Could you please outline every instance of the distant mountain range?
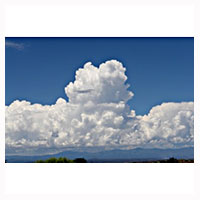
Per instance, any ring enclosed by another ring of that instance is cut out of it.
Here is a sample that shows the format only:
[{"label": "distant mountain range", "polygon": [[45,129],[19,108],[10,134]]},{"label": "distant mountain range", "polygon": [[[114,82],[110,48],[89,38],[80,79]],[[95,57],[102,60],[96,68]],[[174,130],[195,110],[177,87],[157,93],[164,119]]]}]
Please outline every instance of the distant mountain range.
[{"label": "distant mountain range", "polygon": [[98,152],[74,151],[66,151],[52,155],[48,155],[28,156],[6,156],[6,161],[9,163],[31,163],[36,161],[37,160],[44,160],[53,157],[59,158],[60,157],[66,157],[70,159],[81,158],[85,158],[88,162],[95,163],[111,163],[132,162],[142,162],[154,160],[168,159],[172,157],[179,159],[194,159],[194,148],[190,147],[191,148],[169,149],[149,149],[137,148],[129,150],[122,150],[118,149],[112,150],[106,150]]}]

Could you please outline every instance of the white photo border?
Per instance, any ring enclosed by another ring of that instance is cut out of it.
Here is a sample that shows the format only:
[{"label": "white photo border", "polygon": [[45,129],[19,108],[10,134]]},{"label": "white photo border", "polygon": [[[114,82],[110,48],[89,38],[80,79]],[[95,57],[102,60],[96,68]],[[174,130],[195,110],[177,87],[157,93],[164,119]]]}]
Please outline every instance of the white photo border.
[{"label": "white photo border", "polygon": [[[138,199],[198,199],[200,196],[199,188],[200,182],[200,152],[199,154],[200,144],[199,136],[200,130],[200,122],[196,119],[200,119],[200,105],[199,107],[200,94],[198,94],[200,82],[198,75],[200,72],[197,66],[200,64],[199,55],[199,46],[200,42],[199,35],[200,31],[198,18],[200,13],[198,1],[174,0],[163,1],[155,0],[137,0],[133,1],[125,0],[103,0],[99,1],[85,0],[64,1],[30,0],[4,0],[0,5],[0,46],[0,61],[1,65],[0,72],[0,88],[1,86],[0,110],[0,199],[35,199],[52,198],[66,199],[67,196],[71,199]],[[146,164],[137,163],[133,165],[128,163],[110,164],[18,164],[5,163],[5,115],[4,111],[5,105],[5,37],[95,37],[194,37],[195,45],[195,54],[194,79],[195,93],[194,98],[195,102],[195,163],[177,164]]]}]

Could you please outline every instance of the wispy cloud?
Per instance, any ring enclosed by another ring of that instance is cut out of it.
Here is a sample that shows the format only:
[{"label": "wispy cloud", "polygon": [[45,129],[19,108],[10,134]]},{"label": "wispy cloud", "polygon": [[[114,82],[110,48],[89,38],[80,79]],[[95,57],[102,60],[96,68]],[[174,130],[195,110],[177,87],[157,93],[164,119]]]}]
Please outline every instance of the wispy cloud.
[{"label": "wispy cloud", "polygon": [[5,44],[5,46],[9,48],[13,48],[17,50],[23,50],[24,48],[24,43],[19,43],[8,41],[6,41]]},{"label": "wispy cloud", "polygon": [[74,90],[75,92],[80,93],[89,93],[93,91],[95,89],[86,89],[84,90]]}]

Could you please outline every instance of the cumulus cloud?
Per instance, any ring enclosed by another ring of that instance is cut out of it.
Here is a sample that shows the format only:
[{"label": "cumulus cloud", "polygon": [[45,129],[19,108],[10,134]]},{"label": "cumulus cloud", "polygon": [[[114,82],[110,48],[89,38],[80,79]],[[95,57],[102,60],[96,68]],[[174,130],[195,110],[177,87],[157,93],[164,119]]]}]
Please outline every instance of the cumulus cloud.
[{"label": "cumulus cloud", "polygon": [[6,41],[5,44],[5,46],[9,48],[13,48],[19,50],[23,50],[24,48],[24,44],[23,43],[19,43],[8,41]]},{"label": "cumulus cloud", "polygon": [[66,94],[68,97],[70,103],[82,104],[91,101],[96,104],[105,103],[117,103],[121,101],[126,103],[133,95],[133,93],[127,90],[129,86],[128,84],[125,84],[127,77],[125,74],[125,69],[120,62],[113,60],[102,64],[98,67],[93,66],[91,62],[86,63],[83,69],[77,69],[74,83],[70,82],[65,89]]},{"label": "cumulus cloud", "polygon": [[153,107],[150,111],[149,114],[141,117],[140,125],[141,131],[143,131],[150,146],[152,145],[160,147],[164,145],[166,147],[172,148],[176,147],[193,146],[194,118],[194,107],[193,102],[183,102],[181,103],[164,103],[158,106]]},{"label": "cumulus cloud", "polygon": [[6,108],[6,152],[12,154],[20,154],[29,152],[34,153],[43,151],[46,153],[60,151],[70,148],[93,147],[116,148],[124,148],[129,149],[137,147],[145,147],[152,148],[156,147],[163,148],[172,148],[193,146],[193,127],[194,115],[193,102],[171,103],[166,103],[153,107],[148,115],[141,116],[137,116],[134,110],[131,110],[127,101],[133,97],[133,93],[128,90],[129,86],[126,82],[128,77],[124,74],[126,70],[121,63],[115,60],[111,60],[104,63],[97,67],[93,66],[91,62],[86,63],[83,68],[76,71],[75,81],[70,83],[64,88],[69,101],[59,98],[54,105],[48,105],[32,104],[26,101],[15,101]]}]

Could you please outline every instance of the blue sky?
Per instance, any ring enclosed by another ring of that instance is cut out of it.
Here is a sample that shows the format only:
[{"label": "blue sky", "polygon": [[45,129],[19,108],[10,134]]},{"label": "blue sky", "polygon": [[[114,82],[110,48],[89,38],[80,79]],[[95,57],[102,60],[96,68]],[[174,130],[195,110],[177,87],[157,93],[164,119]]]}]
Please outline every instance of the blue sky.
[{"label": "blue sky", "polygon": [[64,88],[70,81],[74,81],[75,71],[89,61],[90,61],[96,66],[107,60],[114,59],[120,60],[127,69],[126,74],[128,77],[127,83],[131,84],[129,89],[134,93],[134,97],[129,101],[129,105],[136,111],[136,114],[142,115],[148,113],[153,106],[166,102],[172,102],[193,101],[194,97],[194,38],[6,38],[6,106],[16,99],[27,100],[33,103],[48,104],[54,104],[59,97],[67,98],[64,92]]}]

